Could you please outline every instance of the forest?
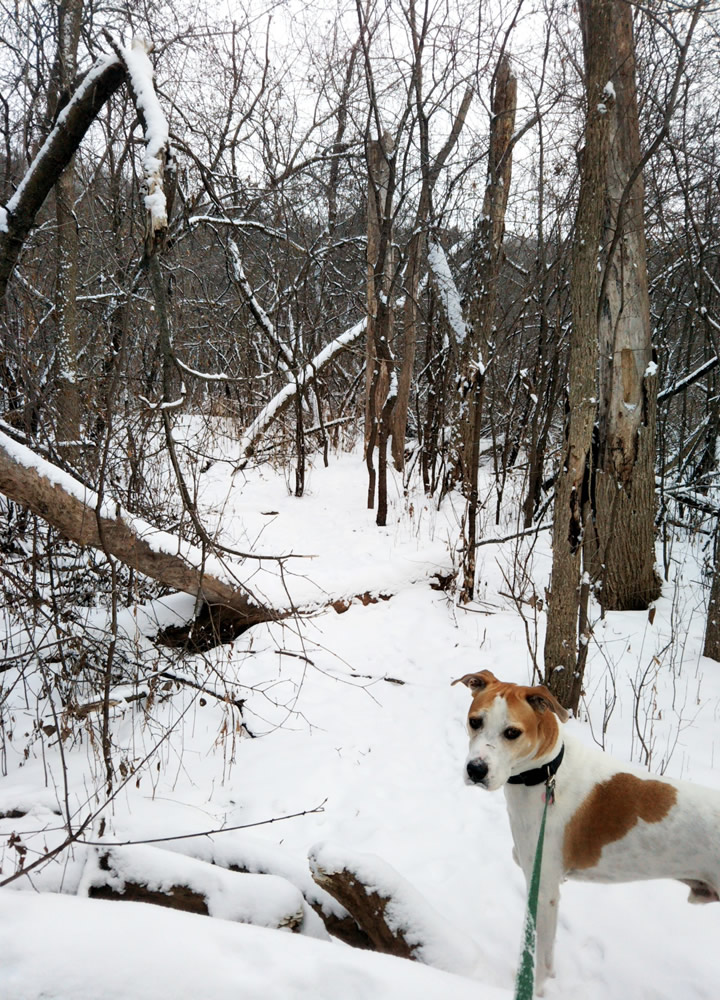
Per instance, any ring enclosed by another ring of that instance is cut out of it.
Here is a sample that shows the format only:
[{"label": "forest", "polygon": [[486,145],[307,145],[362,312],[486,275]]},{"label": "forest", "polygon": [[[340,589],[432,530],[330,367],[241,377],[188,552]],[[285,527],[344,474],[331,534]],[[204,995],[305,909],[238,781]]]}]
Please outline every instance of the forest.
[{"label": "forest", "polygon": [[[463,787],[465,700],[450,681],[486,666],[507,681],[548,686],[584,739],[653,771],[720,788],[714,736],[720,704],[720,79],[720,6],[713,0],[161,0],[0,0],[0,659],[0,956],[4,997],[229,997],[246,980],[261,997],[418,996],[510,996],[526,888],[512,863],[502,799]],[[548,997],[713,996],[715,908],[692,908],[667,884],[570,890],[565,964]],[[175,964],[144,942],[172,937],[186,955]],[[130,934],[135,960],[121,970],[110,943]],[[190,960],[200,946],[216,957],[203,974]],[[372,951],[416,960],[412,963],[379,964]],[[644,993],[648,962],[659,970]]]}]

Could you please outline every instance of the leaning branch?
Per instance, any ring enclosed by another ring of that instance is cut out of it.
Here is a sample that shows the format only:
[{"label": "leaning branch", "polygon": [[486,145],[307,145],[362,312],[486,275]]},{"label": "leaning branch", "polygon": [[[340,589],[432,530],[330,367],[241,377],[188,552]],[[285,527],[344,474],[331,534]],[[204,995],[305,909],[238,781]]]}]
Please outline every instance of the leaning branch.
[{"label": "leaning branch", "polygon": [[691,373],[682,379],[674,382],[669,386],[658,394],[657,400],[659,404],[664,402],[688,388],[695,383],[703,378],[720,363],[720,359],[717,355],[704,363]]},{"label": "leaning branch", "polygon": [[293,363],[293,354],[277,335],[274,325],[267,314],[258,301],[244,271],[238,247],[231,238],[228,242],[232,266],[232,275],[236,284],[258,325],[268,340],[281,356],[281,364],[287,376]]},{"label": "leaning branch", "polygon": [[265,406],[242,436],[240,440],[240,451],[241,459],[238,469],[243,469],[247,464],[247,459],[252,456],[255,443],[271,424],[285,409],[298,392],[317,378],[320,374],[340,352],[347,349],[364,334],[367,324],[367,316],[363,318],[326,346]]},{"label": "leaning branch", "polygon": [[82,81],[66,106],[59,115],[54,127],[44,142],[15,193],[5,207],[0,209],[0,304],[4,299],[8,282],[13,271],[23,244],[34,223],[37,213],[57,180],[70,162],[88,129],[110,96],[118,89],[125,78],[125,67],[115,55],[104,55],[95,62]]},{"label": "leaning branch", "polygon": [[145,248],[147,258],[151,257],[166,238],[171,207],[168,201],[167,191],[172,195],[172,185],[166,184],[166,172],[172,175],[172,158],[170,149],[168,124],[159,102],[154,85],[154,72],[149,56],[153,48],[152,43],[142,38],[134,38],[130,47],[121,48],[106,30],[105,36],[126,70],[129,87],[138,116],[143,129],[145,144],[145,153],[143,161],[144,191],[144,201],[147,214]]}]

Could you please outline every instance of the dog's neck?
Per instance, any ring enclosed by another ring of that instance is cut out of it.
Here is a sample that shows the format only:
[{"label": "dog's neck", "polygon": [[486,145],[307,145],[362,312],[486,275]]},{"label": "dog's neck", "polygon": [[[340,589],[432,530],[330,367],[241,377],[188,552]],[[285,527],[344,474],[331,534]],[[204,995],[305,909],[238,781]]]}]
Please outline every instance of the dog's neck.
[{"label": "dog's neck", "polygon": [[507,784],[522,785],[529,787],[546,783],[558,772],[565,755],[565,743],[561,733],[559,733],[557,742],[550,758],[534,768],[530,768],[508,778]]}]

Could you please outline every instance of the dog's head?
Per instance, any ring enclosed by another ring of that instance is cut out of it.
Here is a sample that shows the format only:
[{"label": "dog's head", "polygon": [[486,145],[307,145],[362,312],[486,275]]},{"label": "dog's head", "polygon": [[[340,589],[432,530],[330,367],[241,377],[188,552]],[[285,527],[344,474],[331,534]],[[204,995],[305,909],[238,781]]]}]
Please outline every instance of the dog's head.
[{"label": "dog's head", "polygon": [[511,776],[541,765],[551,759],[557,746],[559,734],[559,721],[565,722],[569,715],[547,688],[541,685],[530,687],[501,682],[487,669],[477,673],[467,674],[451,683],[464,683],[473,695],[467,721],[470,744],[465,770],[465,781],[492,790],[500,788]]}]

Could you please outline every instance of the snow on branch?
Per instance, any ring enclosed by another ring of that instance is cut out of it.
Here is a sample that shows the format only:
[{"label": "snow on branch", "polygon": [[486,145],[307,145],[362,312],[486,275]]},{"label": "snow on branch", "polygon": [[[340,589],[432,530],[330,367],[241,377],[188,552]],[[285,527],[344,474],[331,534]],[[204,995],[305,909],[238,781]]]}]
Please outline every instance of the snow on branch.
[{"label": "snow on branch", "polygon": [[154,71],[149,55],[153,47],[151,43],[142,38],[134,38],[130,47],[119,48],[107,33],[106,35],[126,69],[130,88],[136,109],[142,125],[145,139],[145,155],[143,161],[144,184],[145,190],[144,200],[148,215],[148,228],[146,243],[149,253],[167,229],[169,212],[165,188],[165,169],[171,162],[168,123],[157,97],[154,85]]},{"label": "snow on branch", "polygon": [[460,296],[449,266],[444,250],[440,244],[433,241],[428,241],[428,263],[438,291],[442,307],[452,332],[458,345],[463,343],[467,334],[467,328],[463,314]]},{"label": "snow on branch", "polygon": [[251,286],[245,274],[239,250],[234,240],[230,239],[228,243],[231,257],[233,276],[256,321],[265,335],[282,356],[281,363],[288,374],[293,362],[292,352],[288,348],[278,337],[273,323],[257,299]]},{"label": "snow on branch", "polygon": [[125,78],[125,67],[117,55],[102,55],[93,65],[83,78],[58,117],[52,130],[43,143],[15,192],[5,207],[0,210],[0,301],[4,298],[6,287],[22,246],[35,221],[36,215],[50,191],[76,152],[86,132],[107,100],[119,87]]},{"label": "snow on branch", "polygon": [[296,242],[287,234],[266,225],[259,221],[245,218],[241,219],[234,219],[224,216],[199,215],[190,217],[189,222],[190,227],[203,223],[215,225],[224,225],[242,229],[248,229],[260,232],[270,237],[286,243],[290,247],[304,254],[308,252],[306,247]]},{"label": "snow on branch", "polygon": [[698,381],[715,368],[720,362],[720,358],[716,355],[701,365],[693,372],[681,379],[673,382],[672,384],[658,394],[657,401],[661,403],[678,394]]},{"label": "snow on branch", "polygon": [[243,469],[247,463],[247,458],[252,455],[255,442],[285,408],[295,395],[316,378],[325,367],[342,351],[348,348],[362,336],[367,326],[367,318],[364,317],[327,345],[300,371],[293,378],[261,411],[244,433],[240,440],[240,453],[242,457],[237,469]]},{"label": "snow on branch", "polygon": [[242,567],[237,563],[225,562],[175,535],[158,529],[142,519],[131,514],[109,499],[101,501],[97,494],[82,483],[0,431],[0,492],[31,510],[78,544],[103,550],[144,574],[174,589],[197,596],[209,604],[219,604],[232,609],[248,623],[265,620],[278,614],[252,598],[246,586],[239,582],[242,578]]}]

